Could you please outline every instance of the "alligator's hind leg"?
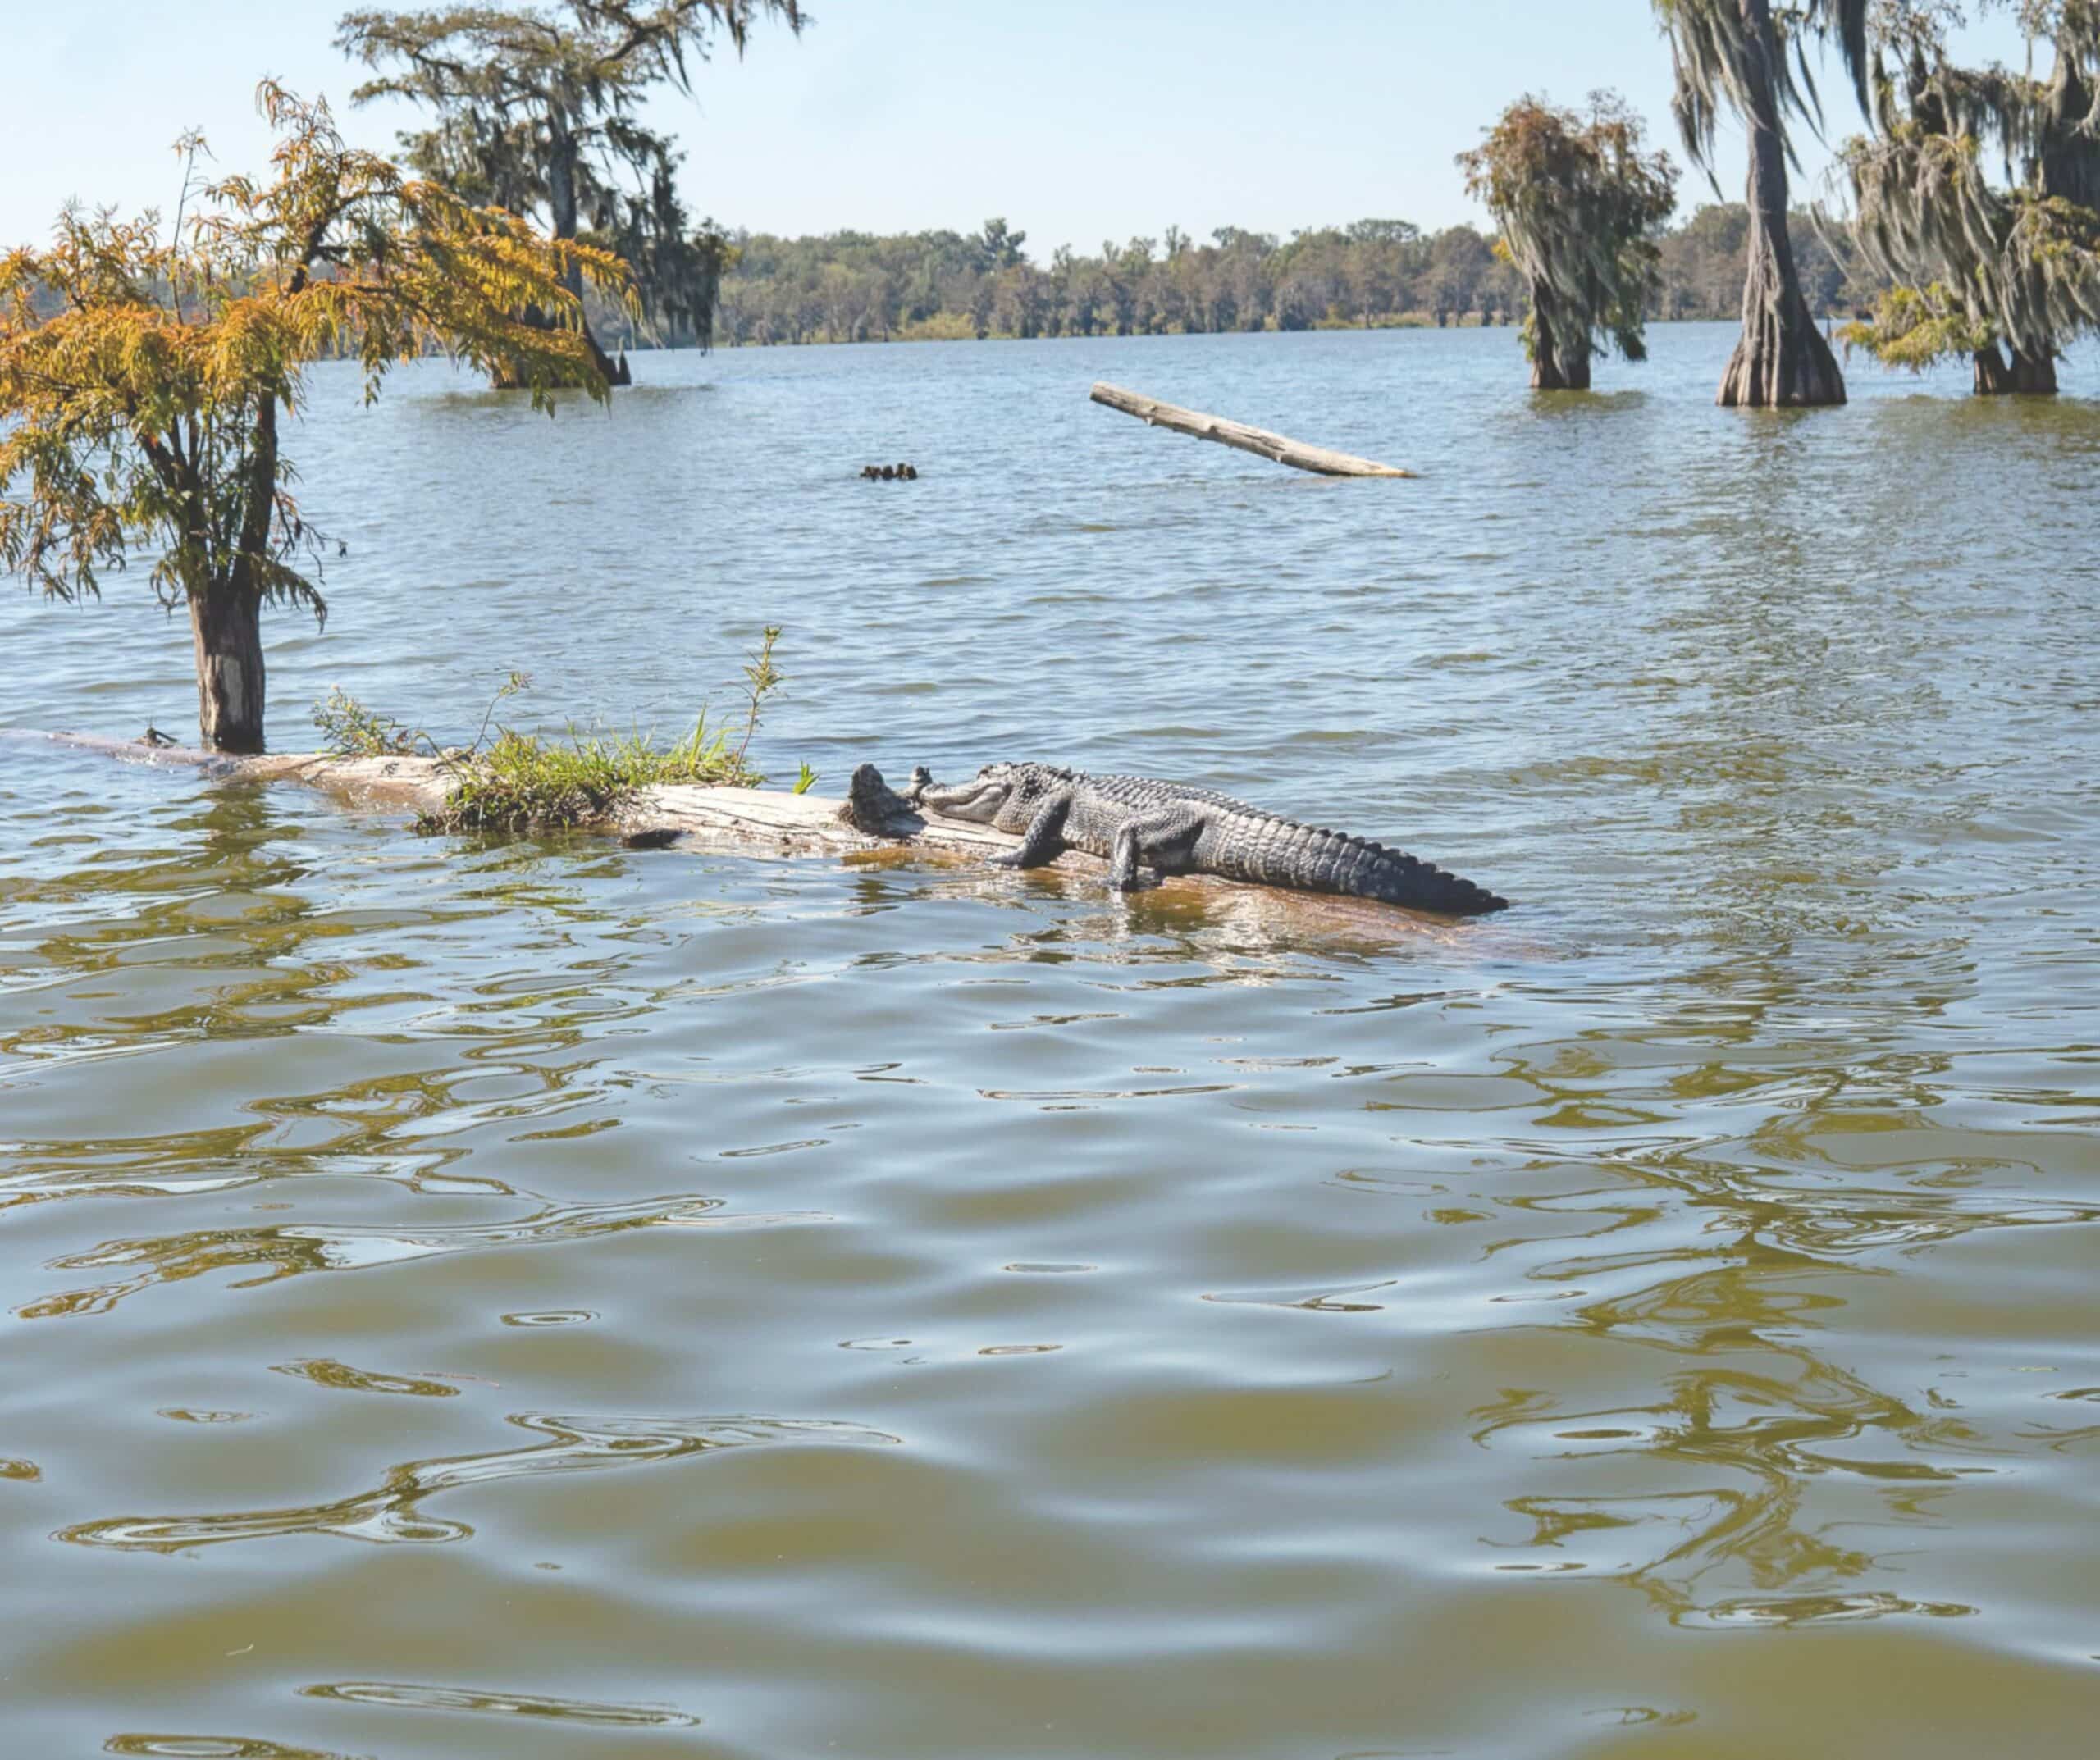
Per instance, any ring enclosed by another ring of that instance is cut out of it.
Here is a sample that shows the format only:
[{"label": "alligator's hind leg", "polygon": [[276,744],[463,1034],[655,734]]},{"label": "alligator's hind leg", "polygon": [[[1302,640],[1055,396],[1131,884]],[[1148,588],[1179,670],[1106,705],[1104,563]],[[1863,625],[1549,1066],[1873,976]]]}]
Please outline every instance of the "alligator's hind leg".
[{"label": "alligator's hind leg", "polygon": [[1156,871],[1144,884],[1157,884],[1161,875],[1187,870],[1204,821],[1201,813],[1185,804],[1125,820],[1118,828],[1111,863],[1110,886],[1119,892],[1137,888],[1141,864]]},{"label": "alligator's hind leg", "polygon": [[1044,865],[1055,861],[1066,848],[1062,831],[1073,800],[1072,793],[1067,789],[1048,797],[1029,824],[1020,849],[992,859],[994,865],[1023,869]]}]

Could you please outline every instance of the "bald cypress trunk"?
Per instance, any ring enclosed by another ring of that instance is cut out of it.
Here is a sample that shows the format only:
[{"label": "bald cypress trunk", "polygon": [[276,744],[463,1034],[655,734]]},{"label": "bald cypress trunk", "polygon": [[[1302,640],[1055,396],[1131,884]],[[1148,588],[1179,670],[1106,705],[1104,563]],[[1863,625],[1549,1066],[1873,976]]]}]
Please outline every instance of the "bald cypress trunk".
[{"label": "bald cypress trunk", "polygon": [[[267,675],[260,633],[265,562],[272,550],[272,524],[280,515],[277,413],[280,390],[258,395],[254,404],[235,554],[223,572],[214,571],[208,553],[196,544],[185,545],[177,556],[177,572],[187,590],[198,688],[199,736],[204,749],[242,755],[263,751]],[[194,467],[178,463],[176,468],[194,510],[201,506]],[[202,515],[192,511],[192,524],[203,524]],[[303,284],[303,270],[293,282],[294,291]]]},{"label": "bald cypress trunk", "polygon": [[2043,349],[2031,353],[2022,350],[2016,344],[2009,344],[2010,362],[1994,342],[1988,349],[1974,352],[1974,393],[1979,395],[2054,395],[2059,391],[2054,353]]},{"label": "bald cypress trunk", "polygon": [[1536,282],[1532,285],[1531,340],[1533,368],[1532,387],[1536,390],[1588,390],[1591,386],[1591,352],[1586,329],[1577,329],[1564,314],[1558,314],[1550,290]]},{"label": "bald cypress trunk", "polygon": [[198,683],[201,743],[205,749],[243,754],[261,753],[264,749],[265,670],[259,626],[260,596],[221,585],[191,594],[189,600]]},{"label": "bald cypress trunk", "polygon": [[[565,116],[558,109],[553,116],[553,139],[548,166],[548,198],[551,236],[558,241],[573,242],[578,235],[579,217],[576,187],[577,158],[579,148],[567,129]],[[631,384],[631,374],[623,356],[616,362],[600,344],[580,312],[584,285],[581,269],[573,264],[564,272],[562,283],[578,301],[580,331],[597,372],[608,385],[622,387]],[[526,381],[514,368],[503,367],[491,374],[492,388],[501,390],[523,389]],[[543,330],[554,327],[547,315],[536,306],[528,306],[523,315],[526,322]]]},{"label": "bald cypress trunk", "polygon": [[1550,353],[1541,352],[1534,354],[1531,389],[1543,391],[1554,391],[1573,389],[1587,389],[1587,385],[1575,386],[1562,374],[1557,363]]},{"label": "bald cypress trunk", "polygon": [[2055,395],[2058,390],[2056,362],[2052,353],[2043,349],[2031,354],[2022,350],[2016,344],[2012,347],[2009,389],[2016,394]]},{"label": "bald cypress trunk", "polygon": [[1750,168],[1746,199],[1749,214],[1748,269],[1743,296],[1743,331],[1716,398],[1723,407],[1799,407],[1842,404],[1847,398],[1834,354],[1818,329],[1802,294],[1787,229],[1787,178],[1774,76],[1780,57],[1769,0],[1740,0],[1741,15],[1751,48],[1745,75]]},{"label": "bald cypress trunk", "polygon": [[[608,384],[616,387],[632,385],[631,371],[623,354],[617,359],[605,353],[585,321],[582,325],[581,334],[597,371]],[[491,372],[491,386],[497,390],[523,390],[527,382],[525,377],[514,367],[502,367]],[[525,321],[541,329],[552,328],[552,322],[539,308],[527,307],[523,315]],[[580,380],[570,388],[581,387]]]},{"label": "bald cypress trunk", "polygon": [[[2084,132],[2094,103],[2080,73],[2076,43],[2061,38],[2055,44],[2056,64],[2048,91],[2047,116],[2037,167],[2038,180],[2043,195],[2089,206],[2100,198],[2100,179],[2093,173],[2093,156]],[[2055,350],[2047,335],[2029,340],[2029,348],[2009,338],[2010,366],[2004,390],[2018,395],[2056,395],[2058,391]]]}]

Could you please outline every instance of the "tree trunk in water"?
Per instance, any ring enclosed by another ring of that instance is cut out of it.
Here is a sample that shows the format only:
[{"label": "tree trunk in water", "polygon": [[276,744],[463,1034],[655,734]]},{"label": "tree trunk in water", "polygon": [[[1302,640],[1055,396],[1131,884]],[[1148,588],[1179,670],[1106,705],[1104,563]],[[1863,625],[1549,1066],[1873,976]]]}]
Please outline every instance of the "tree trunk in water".
[{"label": "tree trunk in water", "polygon": [[[572,242],[577,236],[578,216],[575,181],[578,148],[567,126],[566,113],[557,108],[550,118],[552,139],[548,177],[548,194],[551,236],[558,241]],[[603,350],[585,320],[581,331],[594,364],[606,383],[617,387],[631,385],[631,376],[623,357],[616,362]],[[523,389],[525,380],[514,368],[501,368],[491,376],[492,388],[500,390]],[[563,284],[581,304],[584,286],[580,268],[572,265],[563,275]],[[551,327],[545,313],[536,307],[527,307],[524,321],[540,328]],[[581,380],[568,388],[581,388]]]},{"label": "tree trunk in water", "polygon": [[1534,353],[1532,366],[1532,390],[1543,391],[1552,391],[1587,388],[1586,385],[1573,385],[1561,372],[1557,364],[1549,353],[1541,350]]},{"label": "tree trunk in water", "polygon": [[1742,18],[1751,50],[1746,72],[1749,145],[1749,258],[1743,303],[1743,331],[1716,398],[1723,407],[1800,407],[1842,404],[1847,399],[1835,356],[1817,328],[1802,293],[1787,229],[1787,181],[1774,77],[1780,54],[1768,0],[1740,0]]},{"label": "tree trunk in water", "polygon": [[2054,354],[2045,349],[2031,355],[2024,352],[2016,344],[2012,347],[2010,390],[2018,394],[2055,395],[2059,391]]},{"label": "tree trunk in water", "polygon": [[2022,350],[2016,344],[2010,344],[2010,365],[1994,342],[1989,348],[1975,352],[1974,392],[1979,395],[2055,395],[2059,391],[2054,353],[2046,349],[2030,354]]},{"label": "tree trunk in water", "polygon": [[1544,289],[1535,285],[1532,290],[1532,341],[1533,371],[1531,387],[1536,390],[1589,390],[1591,385],[1591,358],[1586,331],[1574,343],[1569,336],[1570,326],[1564,318],[1557,329],[1552,315],[1550,294]]},{"label": "tree trunk in water", "polygon": [[[596,369],[608,384],[618,387],[632,385],[631,372],[623,355],[616,360],[606,353],[585,321],[581,332]],[[491,373],[491,388],[497,390],[525,389],[526,379],[515,367],[505,366]],[[538,307],[527,307],[523,321],[538,328],[551,328],[550,321]],[[583,381],[574,381],[566,388],[580,389]]]},{"label": "tree trunk in water", "polygon": [[265,670],[259,625],[260,600],[257,595],[221,587],[192,595],[189,600],[199,691],[200,735],[205,749],[245,754],[264,750]]}]

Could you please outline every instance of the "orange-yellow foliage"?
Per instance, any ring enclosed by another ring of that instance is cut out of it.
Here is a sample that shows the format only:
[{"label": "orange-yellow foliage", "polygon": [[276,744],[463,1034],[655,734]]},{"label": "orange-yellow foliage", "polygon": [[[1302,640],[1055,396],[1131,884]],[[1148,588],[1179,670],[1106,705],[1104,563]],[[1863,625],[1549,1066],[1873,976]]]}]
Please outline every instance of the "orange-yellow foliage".
[{"label": "orange-yellow foliage", "polygon": [[[326,107],[265,83],[258,105],[281,135],[267,180],[234,176],[185,194],[199,205],[164,235],[155,214],[132,221],[69,210],[49,248],[0,254],[0,564],[57,597],[98,591],[98,575],[140,546],[159,553],[152,581],[163,601],[227,592],[321,609],[318,547],[285,487],[294,474],[279,447],[278,417],[300,408],[310,362],[345,354],[361,362],[368,401],[393,362],[438,351],[486,372],[501,365],[550,412],[554,389],[580,384],[604,396],[571,287],[586,281],[628,298],[627,271],[608,252],[553,241],[515,216],[466,202],[343,141]],[[177,143],[193,166],[202,141]]]}]

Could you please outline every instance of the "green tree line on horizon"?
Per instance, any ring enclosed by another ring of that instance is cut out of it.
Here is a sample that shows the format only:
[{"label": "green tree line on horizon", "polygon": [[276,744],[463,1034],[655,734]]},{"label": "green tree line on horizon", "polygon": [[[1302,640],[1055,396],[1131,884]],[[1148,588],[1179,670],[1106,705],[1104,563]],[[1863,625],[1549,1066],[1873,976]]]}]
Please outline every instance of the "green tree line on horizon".
[{"label": "green tree line on horizon", "polygon": [[[729,235],[733,258],[719,284],[712,340],[726,346],[936,339],[1061,337],[1514,322],[1526,312],[1525,285],[1487,234],[1464,223],[1432,232],[1404,220],[1369,219],[1280,236],[1228,226],[1199,244],[1177,227],[1084,254],[1061,246],[1040,263],[1025,251],[1026,235],[997,217],[971,234],[947,229],[888,235],[851,230],[798,238],[742,230]],[[1733,319],[1741,314],[1749,217],[1741,203],[1709,204],[1659,236],[1660,289],[1647,315],[1660,320]],[[1806,292],[1816,311],[1847,316],[1869,308],[1888,284],[1867,267],[1846,236],[1826,238],[1801,213],[1795,230]],[[671,326],[651,335],[606,312],[599,331],[637,345],[706,345],[707,336]]]}]

